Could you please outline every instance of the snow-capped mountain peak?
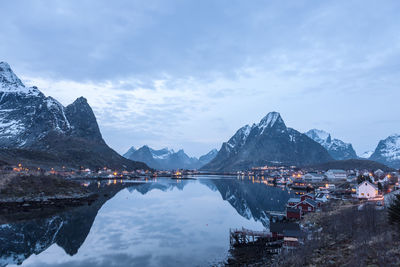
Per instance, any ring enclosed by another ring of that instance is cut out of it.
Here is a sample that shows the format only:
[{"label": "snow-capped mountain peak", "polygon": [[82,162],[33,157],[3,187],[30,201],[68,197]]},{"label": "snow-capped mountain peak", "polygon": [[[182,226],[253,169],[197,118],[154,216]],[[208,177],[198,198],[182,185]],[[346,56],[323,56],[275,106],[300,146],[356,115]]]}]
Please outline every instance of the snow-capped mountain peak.
[{"label": "snow-capped mountain peak", "polygon": [[327,132],[322,130],[317,129],[313,129],[309,131],[305,134],[307,135],[315,141],[320,142],[316,140],[327,141],[330,136],[331,135]]},{"label": "snow-capped mountain peak", "polygon": [[241,128],[226,142],[222,144],[221,148],[215,158],[209,163],[202,168],[205,170],[228,171],[235,170],[242,170],[245,168],[249,168],[263,164],[278,162],[286,164],[299,165],[311,164],[329,161],[333,159],[323,147],[303,134],[293,129],[286,127],[285,123],[278,112],[272,112],[267,114],[259,123],[251,126],[247,125]]},{"label": "snow-capped mountain peak", "polygon": [[356,153],[350,143],[346,143],[341,140],[331,138],[331,134],[325,131],[317,129],[313,129],[305,133],[308,137],[321,144],[329,153],[334,159],[338,160],[353,159],[357,158]]},{"label": "snow-capped mountain peak", "polygon": [[150,149],[150,150],[152,154],[153,158],[158,159],[165,159],[169,157],[170,155],[174,153],[174,150],[170,149],[168,149],[167,147],[159,150]]},{"label": "snow-capped mountain peak", "polygon": [[4,62],[0,62],[0,93],[14,93],[26,95],[32,95],[39,96],[44,95],[36,88],[38,87],[25,87],[25,86],[12,70],[8,63]]},{"label": "snow-capped mountain peak", "polygon": [[385,139],[380,141],[377,147],[374,152],[369,159],[373,160],[386,164],[391,167],[398,168],[400,168],[400,134],[395,134],[391,135]]},{"label": "snow-capped mountain peak", "polygon": [[184,169],[197,169],[203,165],[207,163],[214,158],[217,153],[216,151],[212,151],[205,155],[201,157],[201,160],[195,157],[191,157],[186,154],[183,149],[179,149],[176,153],[173,149],[164,148],[158,150],[150,148],[146,145],[134,151],[130,149],[123,156],[129,159],[144,162],[151,167],[157,169],[165,170]]},{"label": "snow-capped mountain peak", "polygon": [[14,73],[8,63],[4,62],[0,62],[0,83],[4,88],[5,86],[12,87],[25,87],[23,83],[21,81]]},{"label": "snow-capped mountain peak", "polygon": [[367,151],[363,153],[360,155],[360,158],[367,159],[369,159],[373,153],[375,151]]},{"label": "snow-capped mountain peak", "polygon": [[263,118],[257,126],[261,129],[261,135],[265,130],[265,129],[273,127],[276,123],[279,123],[284,125],[284,121],[282,119],[279,112],[270,112]]}]

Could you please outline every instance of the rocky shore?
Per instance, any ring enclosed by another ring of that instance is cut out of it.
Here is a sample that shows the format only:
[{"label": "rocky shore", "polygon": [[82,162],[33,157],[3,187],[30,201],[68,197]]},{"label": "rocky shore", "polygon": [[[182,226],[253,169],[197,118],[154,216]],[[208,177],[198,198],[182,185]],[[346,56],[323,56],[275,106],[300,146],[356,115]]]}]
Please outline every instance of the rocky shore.
[{"label": "rocky shore", "polygon": [[10,175],[4,175],[0,177],[0,223],[18,220],[22,220],[25,218],[29,218],[47,215],[65,209],[82,205],[89,205],[97,198],[97,194],[80,185],[79,183],[73,181],[69,181],[59,177],[42,175],[36,176]]}]

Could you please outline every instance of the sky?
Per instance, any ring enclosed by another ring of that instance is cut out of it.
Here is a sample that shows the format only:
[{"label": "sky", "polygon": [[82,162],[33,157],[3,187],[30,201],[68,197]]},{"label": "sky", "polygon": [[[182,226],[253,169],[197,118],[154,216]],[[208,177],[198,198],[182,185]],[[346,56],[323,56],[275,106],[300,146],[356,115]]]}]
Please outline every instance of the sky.
[{"label": "sky", "polygon": [[400,91],[400,1],[345,0],[341,1],[305,1],[169,0],[149,0],[145,1],[125,0],[12,1],[1,0],[0,44],[0,61],[7,61],[27,86],[37,85],[43,93],[54,97],[64,105],[72,103],[77,97],[84,96],[93,108],[105,141],[120,154],[132,146],[139,147],[146,144],[155,148],[169,147],[176,150],[182,148],[190,155],[199,156],[227,141],[241,126],[259,121],[270,111],[279,111],[287,126],[302,132],[315,128],[326,130],[334,137],[351,143],[358,153],[375,149],[378,141],[394,133],[400,133],[399,99]]}]

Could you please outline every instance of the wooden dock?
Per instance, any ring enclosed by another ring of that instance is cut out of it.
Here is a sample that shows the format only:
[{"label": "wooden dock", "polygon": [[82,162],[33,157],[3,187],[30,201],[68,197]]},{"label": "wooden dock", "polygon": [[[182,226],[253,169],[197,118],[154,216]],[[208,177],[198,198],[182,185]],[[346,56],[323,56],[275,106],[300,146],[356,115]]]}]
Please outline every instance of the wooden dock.
[{"label": "wooden dock", "polygon": [[231,246],[254,245],[258,245],[264,243],[266,248],[277,247],[281,247],[283,240],[283,236],[278,234],[267,231],[255,231],[243,228],[239,229],[230,229],[230,244]]}]

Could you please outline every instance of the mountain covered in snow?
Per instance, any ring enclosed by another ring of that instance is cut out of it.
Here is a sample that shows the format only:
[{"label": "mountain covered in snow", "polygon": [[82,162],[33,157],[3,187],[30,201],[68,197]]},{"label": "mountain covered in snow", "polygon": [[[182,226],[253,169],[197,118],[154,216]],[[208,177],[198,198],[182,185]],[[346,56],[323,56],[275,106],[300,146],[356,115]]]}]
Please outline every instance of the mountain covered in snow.
[{"label": "mountain covered in snow", "polygon": [[158,150],[152,149],[146,145],[136,150],[133,146],[123,155],[128,159],[144,162],[145,163],[152,168],[163,170],[190,169],[197,169],[201,167],[206,164],[214,158],[218,151],[213,150],[199,158],[193,157],[189,157],[182,149],[176,152],[171,149],[165,148]]},{"label": "mountain covered in snow", "polygon": [[393,168],[400,169],[400,134],[393,134],[385,139],[380,141],[377,146],[375,150],[369,159],[375,161],[380,162],[387,165],[388,166]]},{"label": "mountain covered in snow", "polygon": [[216,171],[232,171],[246,169],[256,166],[261,166],[267,164],[287,164],[300,166],[330,161],[333,159],[324,147],[310,138],[306,135],[286,126],[279,113],[275,112],[270,112],[257,124],[251,126],[247,125],[239,129],[227,142],[223,143],[221,148],[216,157],[209,163],[205,165],[202,169]]},{"label": "mountain covered in snow", "polygon": [[360,158],[365,159],[369,159],[374,152],[374,151],[369,150],[371,151],[366,151],[359,156]]},{"label": "mountain covered in snow", "polygon": [[113,168],[123,169],[148,168],[145,164],[134,162],[124,158],[107,146],[101,135],[95,116],[86,99],[82,97],[78,98],[71,104],[65,107],[55,99],[50,96],[46,97],[37,87],[26,87],[14,73],[8,64],[0,61],[0,159],[12,164],[22,162],[33,165],[78,167],[82,166],[94,168],[107,166]]},{"label": "mountain covered in snow", "polygon": [[357,155],[355,151],[350,143],[346,143],[338,139],[333,139],[330,134],[322,130],[313,129],[304,134],[306,135],[323,146],[335,160],[358,159]]}]

